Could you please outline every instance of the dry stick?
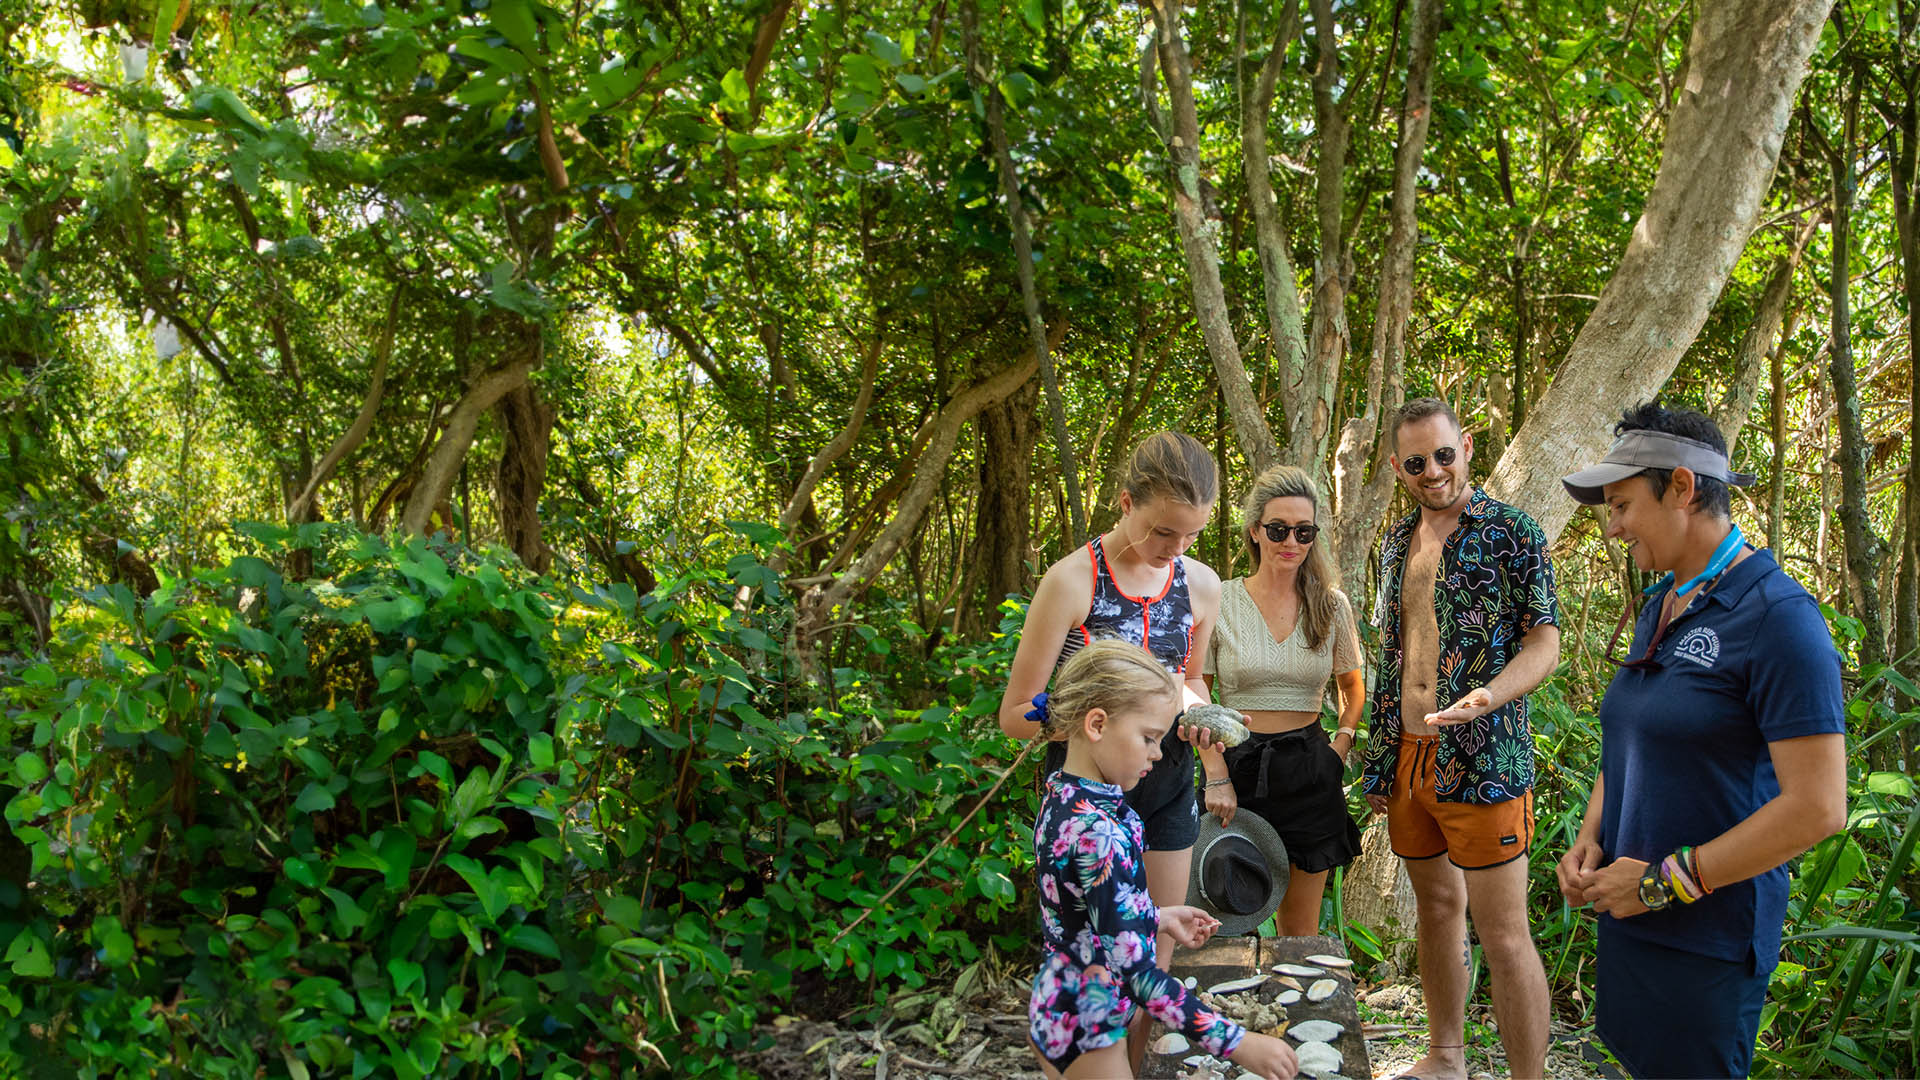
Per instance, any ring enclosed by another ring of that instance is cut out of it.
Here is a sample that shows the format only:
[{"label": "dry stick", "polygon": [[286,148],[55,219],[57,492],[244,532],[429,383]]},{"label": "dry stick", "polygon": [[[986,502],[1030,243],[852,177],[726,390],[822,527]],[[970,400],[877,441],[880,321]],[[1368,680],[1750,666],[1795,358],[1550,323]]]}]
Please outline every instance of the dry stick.
[{"label": "dry stick", "polygon": [[1026,758],[1035,746],[1047,741],[1039,733],[1028,740],[1014,760],[1000,775],[993,786],[969,811],[962,821],[943,838],[932,846],[921,860],[908,870],[902,878],[873,904],[869,906],[851,923],[839,932],[829,944],[836,944],[882,906],[924,867],[941,847],[953,840],[978,812],[999,790],[1007,778]]}]

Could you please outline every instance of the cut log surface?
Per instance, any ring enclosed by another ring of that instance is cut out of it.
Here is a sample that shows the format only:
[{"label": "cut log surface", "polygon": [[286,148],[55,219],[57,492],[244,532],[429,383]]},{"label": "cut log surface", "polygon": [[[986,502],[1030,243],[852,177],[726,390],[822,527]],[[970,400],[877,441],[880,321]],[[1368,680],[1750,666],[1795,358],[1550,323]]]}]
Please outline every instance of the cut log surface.
[{"label": "cut log surface", "polygon": [[[1306,957],[1317,954],[1347,956],[1340,940],[1324,936],[1263,938],[1244,936],[1218,939],[1199,950],[1178,950],[1170,970],[1177,979],[1195,978],[1197,992],[1224,982],[1260,975],[1272,976],[1265,986],[1243,992],[1264,1001],[1273,1001],[1284,988],[1271,969],[1279,963],[1312,964]],[[1289,1025],[1316,1019],[1340,1024],[1342,1032],[1332,1043],[1342,1056],[1341,1076],[1362,1078],[1373,1076],[1354,995],[1351,969],[1328,971],[1340,986],[1326,1001],[1311,1003],[1304,998],[1286,1008]],[[1173,1056],[1148,1054],[1141,1073],[1143,1080],[1170,1080],[1193,1072],[1181,1060],[1200,1052],[1197,1047]],[[1150,1042],[1166,1032],[1165,1026],[1155,1022],[1149,1034]],[[1229,1068],[1224,1075],[1236,1077],[1244,1070]]]}]

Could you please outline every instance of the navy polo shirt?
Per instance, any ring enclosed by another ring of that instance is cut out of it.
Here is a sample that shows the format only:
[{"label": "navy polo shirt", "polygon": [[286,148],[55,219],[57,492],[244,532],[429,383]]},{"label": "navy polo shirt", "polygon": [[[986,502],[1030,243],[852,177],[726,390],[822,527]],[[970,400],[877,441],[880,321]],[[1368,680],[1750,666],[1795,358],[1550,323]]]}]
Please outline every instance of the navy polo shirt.
[{"label": "navy polo shirt", "polygon": [[[1655,863],[1682,845],[1702,845],[1747,818],[1780,793],[1768,746],[1771,741],[1846,731],[1839,659],[1816,601],[1762,549],[1726,571],[1717,585],[1676,616],[1655,652],[1658,668],[1617,670],[1600,708],[1604,794],[1600,841],[1606,860],[1627,857]],[[1749,961],[1757,973],[1777,965],[1789,878],[1783,865],[1752,879],[1718,888],[1697,902],[1615,920],[1611,929],[1649,942],[1730,961]],[[1641,658],[1657,622],[1665,591],[1646,600],[1637,621],[1631,658]]]}]

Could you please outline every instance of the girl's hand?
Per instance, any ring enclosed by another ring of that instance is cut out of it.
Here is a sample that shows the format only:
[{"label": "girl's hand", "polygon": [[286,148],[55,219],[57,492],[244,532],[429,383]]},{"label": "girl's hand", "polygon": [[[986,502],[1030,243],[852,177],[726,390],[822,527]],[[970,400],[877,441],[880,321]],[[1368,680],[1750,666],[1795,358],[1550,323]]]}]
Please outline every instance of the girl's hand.
[{"label": "girl's hand", "polygon": [[1617,918],[1627,918],[1650,910],[1639,899],[1639,884],[1649,864],[1640,860],[1622,857],[1589,875],[1590,883],[1583,893],[1584,899],[1593,905],[1595,911],[1610,914]]},{"label": "girl's hand", "polygon": [[1582,838],[1577,840],[1556,865],[1556,874],[1561,894],[1570,906],[1578,908],[1587,904],[1586,891],[1594,882],[1594,872],[1605,856],[1596,840]]},{"label": "girl's hand", "polygon": [[1200,908],[1184,905],[1169,905],[1159,909],[1158,929],[1169,934],[1182,947],[1197,949],[1204,945],[1221,925],[1219,921]]},{"label": "girl's hand", "polygon": [[1249,1030],[1230,1056],[1234,1064],[1266,1080],[1291,1080],[1298,1073],[1298,1062],[1294,1050],[1283,1040]]},{"label": "girl's hand", "polygon": [[1237,794],[1232,782],[1216,784],[1209,783],[1204,789],[1204,804],[1206,812],[1217,816],[1220,820],[1222,827],[1229,825],[1237,810]]}]

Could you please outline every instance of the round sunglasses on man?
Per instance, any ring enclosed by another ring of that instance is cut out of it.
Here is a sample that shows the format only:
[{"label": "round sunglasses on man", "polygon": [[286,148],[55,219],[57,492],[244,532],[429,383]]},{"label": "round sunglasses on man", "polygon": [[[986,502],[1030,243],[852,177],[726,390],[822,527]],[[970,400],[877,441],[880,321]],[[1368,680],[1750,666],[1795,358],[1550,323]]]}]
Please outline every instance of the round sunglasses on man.
[{"label": "round sunglasses on man", "polygon": [[[1458,447],[1444,446],[1433,451],[1431,457],[1437,467],[1444,468],[1452,466],[1457,459]],[[1420,475],[1426,470],[1427,456],[1415,454],[1402,459],[1402,470],[1411,477]]]}]

